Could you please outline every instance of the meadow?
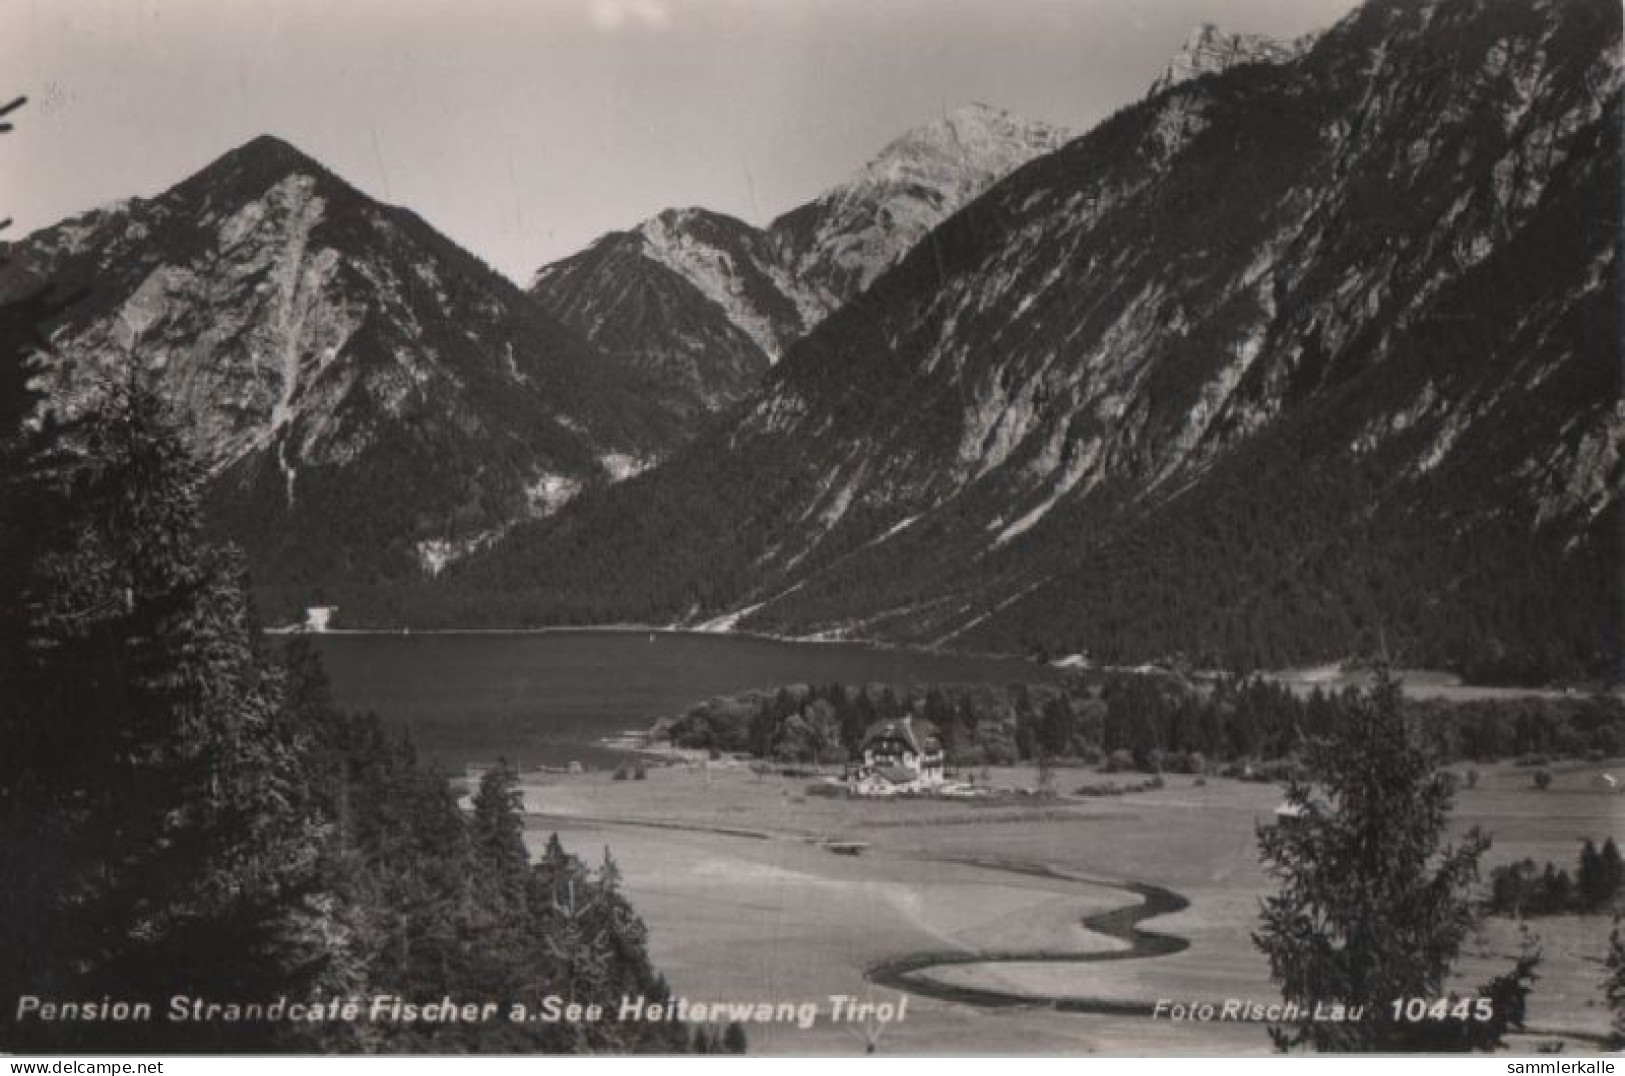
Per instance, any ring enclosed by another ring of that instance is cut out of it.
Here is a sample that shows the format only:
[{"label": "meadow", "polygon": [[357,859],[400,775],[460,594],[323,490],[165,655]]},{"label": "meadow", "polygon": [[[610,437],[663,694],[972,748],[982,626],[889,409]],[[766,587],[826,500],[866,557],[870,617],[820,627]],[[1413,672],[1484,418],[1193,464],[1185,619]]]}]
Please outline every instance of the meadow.
[{"label": "meadow", "polygon": [[[1257,863],[1255,828],[1271,820],[1282,793],[1272,784],[1168,775],[1164,787],[1121,796],[1077,798],[1069,790],[1101,779],[1090,770],[1061,769],[1053,801],[1013,794],[993,806],[930,800],[876,801],[808,795],[809,779],[754,773],[746,764],[696,760],[650,766],[646,780],[615,780],[609,772],[524,775],[528,836],[535,852],[552,831],[593,862],[610,846],[631,899],[650,929],[650,952],[678,993],[697,1000],[826,1002],[831,994],[896,999],[869,974],[889,962],[947,953],[952,960],[917,969],[905,1020],[886,1026],[818,1021],[810,1028],[769,1024],[750,1028],[752,1051],[799,1054],[900,1053],[1267,1053],[1271,1047],[1262,1023],[1176,1022],[1141,1014],[1157,1002],[1279,1001],[1249,934],[1270,883]],[[1535,790],[1528,770],[1508,764],[1481,767],[1477,786],[1459,791],[1454,829],[1480,825],[1495,839],[1483,869],[1527,856],[1571,864],[1582,841],[1618,832],[1625,801],[1592,787],[1599,763],[1555,765],[1550,788]],[[1609,920],[1602,915],[1530,919],[1544,955],[1521,1048],[1561,1042],[1570,1053],[1595,1051],[1609,1023],[1600,988]],[[1190,902],[1180,910],[1144,920],[1138,927],[1189,942],[1176,953],[1125,958],[1126,940],[1085,927],[1084,920],[1143,900],[1129,885],[1163,886]],[[1476,983],[1505,966],[1521,945],[1519,924],[1495,918],[1470,943],[1459,970]],[[995,786],[1034,788],[1033,770],[1007,767],[990,773]],[[829,841],[863,843],[861,856],[831,854]],[[955,994],[1002,998],[998,1005],[949,1000]]]}]

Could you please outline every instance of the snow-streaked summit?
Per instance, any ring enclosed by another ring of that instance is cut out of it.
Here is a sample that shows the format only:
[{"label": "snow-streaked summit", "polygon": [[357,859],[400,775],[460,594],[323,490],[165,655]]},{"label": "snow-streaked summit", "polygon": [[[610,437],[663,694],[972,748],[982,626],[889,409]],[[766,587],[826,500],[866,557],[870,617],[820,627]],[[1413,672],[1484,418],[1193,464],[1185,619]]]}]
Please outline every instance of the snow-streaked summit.
[{"label": "snow-streaked summit", "polygon": [[811,325],[869,286],[878,275],[895,264],[935,226],[1025,162],[1059,148],[1071,135],[1062,129],[978,102],[960,107],[895,139],[851,178],[810,203],[775,220],[768,230],[781,264],[804,293],[801,305]]},{"label": "snow-streaked summit", "polygon": [[878,188],[891,195],[903,184],[915,184],[941,191],[947,199],[972,195],[1034,157],[1058,148],[1071,136],[1065,130],[1039,121],[1028,120],[1006,110],[975,101],[959,107],[889,143],[851,179],[824,194],[818,201],[853,198]]}]

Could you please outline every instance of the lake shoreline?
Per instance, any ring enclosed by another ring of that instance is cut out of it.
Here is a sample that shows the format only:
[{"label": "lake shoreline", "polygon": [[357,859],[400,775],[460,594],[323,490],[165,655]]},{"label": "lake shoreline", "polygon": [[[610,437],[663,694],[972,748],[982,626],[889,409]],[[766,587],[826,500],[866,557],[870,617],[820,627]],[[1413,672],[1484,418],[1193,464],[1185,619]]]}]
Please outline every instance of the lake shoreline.
[{"label": "lake shoreline", "polygon": [[[689,627],[630,623],[477,628],[330,628],[315,632],[297,624],[262,628],[262,635],[278,637],[353,637],[360,638],[461,637],[516,638],[577,635],[640,635],[760,641],[791,646],[848,646],[880,652],[1023,663],[1062,674],[1088,672],[1112,674],[1174,675],[1200,682],[1217,675],[1210,669],[1181,674],[1154,664],[1124,665],[1094,665],[1076,654],[1040,661],[1023,654],[973,650],[859,637],[836,637],[823,633],[802,636],[740,630],[729,627]],[[1625,693],[1625,685],[1599,689],[1594,685],[1515,685],[1473,682],[1447,670],[1398,669],[1408,695],[1417,698],[1504,698],[1533,697],[1554,698],[1584,692]],[[1303,694],[1315,690],[1337,692],[1351,686],[1369,687],[1370,671],[1340,661],[1257,671],[1257,675]]]},{"label": "lake shoreline", "polygon": [[848,646],[891,652],[1022,662],[1063,672],[1078,667],[1054,661],[1038,662],[1025,655],[992,651],[979,651],[857,637],[833,637],[823,633],[802,636],[725,629],[627,623],[623,624],[563,625],[523,628],[444,628],[426,629],[392,628],[330,628],[315,632],[296,625],[263,628],[261,634],[280,637],[326,636],[399,638],[417,636],[450,636],[522,637],[579,634],[643,634],[701,638],[751,640],[794,645]]}]

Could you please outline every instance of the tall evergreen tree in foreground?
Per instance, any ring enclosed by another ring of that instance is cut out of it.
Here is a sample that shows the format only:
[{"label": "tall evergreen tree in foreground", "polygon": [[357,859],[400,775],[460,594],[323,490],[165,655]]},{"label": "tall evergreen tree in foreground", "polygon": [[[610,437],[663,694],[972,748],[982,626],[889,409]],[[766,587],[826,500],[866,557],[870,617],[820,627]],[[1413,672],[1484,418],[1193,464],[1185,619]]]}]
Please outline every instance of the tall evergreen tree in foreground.
[{"label": "tall evergreen tree in foreground", "polygon": [[[1317,1005],[1360,1008],[1359,1020],[1303,1022],[1270,1030],[1278,1049],[1306,1047],[1324,1051],[1462,1051],[1495,1049],[1507,1031],[1520,1027],[1538,956],[1526,951],[1507,973],[1485,984],[1468,1001],[1447,993],[1452,967],[1478,915],[1470,892],[1489,838],[1475,828],[1454,845],[1445,840],[1454,787],[1404,720],[1400,684],[1382,667],[1374,685],[1329,733],[1305,743],[1306,780],[1287,784],[1287,808],[1274,824],[1259,827],[1261,857],[1280,890],[1263,901],[1261,928],[1253,935],[1286,999],[1310,1011]],[[1450,1003],[1423,1013],[1394,1013],[1395,1001],[1447,998]]]},{"label": "tall evergreen tree in foreground", "polygon": [[[296,748],[277,720],[280,686],[261,658],[236,554],[203,542],[198,500],[203,476],[163,413],[163,405],[134,373],[106,389],[73,433],[74,452],[52,475],[65,526],[48,547],[34,549],[22,601],[30,615],[20,664],[24,684],[5,727],[8,788],[6,823],[33,838],[13,869],[50,898],[27,911],[43,939],[31,992],[70,997],[110,996],[159,1003],[175,992],[225,999],[256,999],[311,989],[323,963],[315,894],[321,819],[298,804]],[[279,1043],[285,1029],[266,1024],[229,1027],[156,1021],[72,1026],[73,1045],[191,1050],[264,1047]]]}]

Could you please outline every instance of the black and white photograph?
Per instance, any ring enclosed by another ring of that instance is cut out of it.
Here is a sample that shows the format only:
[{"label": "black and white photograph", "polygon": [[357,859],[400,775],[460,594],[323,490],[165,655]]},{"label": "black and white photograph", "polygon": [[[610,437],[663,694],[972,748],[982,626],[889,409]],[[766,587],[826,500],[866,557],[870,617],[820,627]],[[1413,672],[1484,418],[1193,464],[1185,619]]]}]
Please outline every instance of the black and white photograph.
[{"label": "black and white photograph", "polygon": [[812,1056],[1221,1057],[1348,1053],[1602,1056],[1625,1048],[1625,555],[1622,4],[1601,0],[0,0],[0,1054],[38,1056],[574,1054]]}]

